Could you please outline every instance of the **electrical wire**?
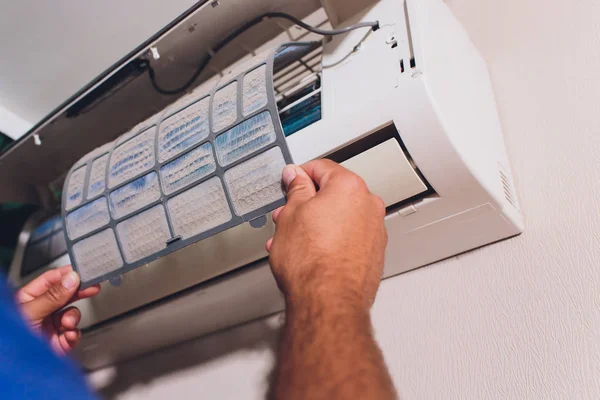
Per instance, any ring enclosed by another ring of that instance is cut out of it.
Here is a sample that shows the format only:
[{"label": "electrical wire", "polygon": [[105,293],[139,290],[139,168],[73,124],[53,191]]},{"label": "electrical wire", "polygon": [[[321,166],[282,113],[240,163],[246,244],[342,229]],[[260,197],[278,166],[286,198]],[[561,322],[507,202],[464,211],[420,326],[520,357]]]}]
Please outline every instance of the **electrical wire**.
[{"label": "electrical wire", "polygon": [[181,93],[189,89],[207,66],[215,55],[217,53],[237,37],[256,25],[267,19],[278,18],[286,19],[303,28],[313,33],[325,36],[332,36],[344,34],[354,30],[368,27],[375,31],[379,28],[379,21],[369,22],[364,22],[339,29],[328,30],[314,27],[291,15],[280,12],[268,12],[247,22],[219,42],[211,49],[207,53],[196,70],[187,82],[179,88],[173,89],[165,89],[160,87],[157,82],[155,72],[149,62],[147,66],[150,80],[153,87],[157,92],[166,95],[172,95]]}]

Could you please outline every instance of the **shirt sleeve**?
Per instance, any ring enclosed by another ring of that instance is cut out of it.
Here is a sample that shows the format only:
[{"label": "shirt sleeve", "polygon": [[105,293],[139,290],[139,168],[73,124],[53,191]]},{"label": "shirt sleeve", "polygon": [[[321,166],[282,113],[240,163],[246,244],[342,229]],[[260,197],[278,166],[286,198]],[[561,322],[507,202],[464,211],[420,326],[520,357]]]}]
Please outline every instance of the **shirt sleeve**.
[{"label": "shirt sleeve", "polygon": [[82,374],[71,360],[67,357],[60,357],[54,354],[49,345],[31,331],[23,319],[14,301],[13,296],[4,279],[0,276],[0,384],[3,399],[9,399],[88,399],[97,398],[88,387]]}]

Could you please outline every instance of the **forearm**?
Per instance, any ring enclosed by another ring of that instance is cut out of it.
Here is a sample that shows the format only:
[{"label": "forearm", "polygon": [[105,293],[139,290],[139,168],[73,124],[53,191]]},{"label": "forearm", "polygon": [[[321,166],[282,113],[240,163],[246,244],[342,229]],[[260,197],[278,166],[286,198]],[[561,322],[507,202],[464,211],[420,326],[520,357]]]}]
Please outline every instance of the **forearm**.
[{"label": "forearm", "polygon": [[308,300],[288,301],[286,312],[286,322],[281,343],[280,360],[273,392],[277,399],[346,399],[350,398],[371,399],[392,399],[396,397],[393,386],[384,363],[382,355],[373,337],[368,309],[340,299],[317,300],[313,298]]}]

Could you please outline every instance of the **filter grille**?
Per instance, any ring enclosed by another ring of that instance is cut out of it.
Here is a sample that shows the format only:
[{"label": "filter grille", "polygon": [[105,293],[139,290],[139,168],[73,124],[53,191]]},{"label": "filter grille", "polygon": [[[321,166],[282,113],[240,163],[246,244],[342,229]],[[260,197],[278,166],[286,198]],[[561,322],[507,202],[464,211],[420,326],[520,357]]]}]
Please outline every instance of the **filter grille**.
[{"label": "filter grille", "polygon": [[162,167],[160,172],[163,185],[163,189],[166,194],[170,194],[208,175],[216,170],[216,164],[213,154],[211,143],[206,143],[166,165]]},{"label": "filter grille", "polygon": [[148,171],[155,164],[154,149],[155,132],[156,128],[151,128],[120,145],[113,151],[110,158],[109,173],[109,186],[112,188],[121,183],[126,181],[142,172]]},{"label": "filter grille", "polygon": [[107,229],[74,244],[72,248],[72,261],[74,260],[77,265],[86,266],[78,269],[82,282],[89,281],[118,269],[124,264],[112,229]]},{"label": "filter grille", "polygon": [[172,223],[175,235],[180,236],[184,239],[186,239],[205,232],[231,220],[232,216],[222,184],[218,177],[213,178],[178,195],[168,201],[168,208]]},{"label": "filter grille", "polygon": [[110,219],[107,204],[105,198],[100,198],[79,208],[68,215],[66,221],[67,233],[72,240],[76,239],[105,225],[109,223]]},{"label": "filter grille", "polygon": [[214,96],[213,101],[213,111],[212,115],[213,121],[213,130],[218,131],[222,130],[232,125],[236,121],[238,108],[237,103],[237,89],[238,83],[234,81],[217,91]]},{"label": "filter grille", "polygon": [[65,209],[70,210],[82,203],[83,196],[83,192],[86,169],[82,167],[72,173],[69,179],[69,183],[66,190],[66,200]]},{"label": "filter grille", "polygon": [[82,288],[109,279],[231,227],[262,216],[285,203],[285,197],[280,182],[282,168],[291,160],[277,111],[272,77],[275,52],[266,60],[257,61],[245,71],[217,87],[210,95],[195,93],[176,103],[179,108],[169,107],[163,116],[151,118],[116,140],[114,145],[93,152],[73,167],[65,183],[66,195],[63,200],[63,215],[67,228],[67,244],[75,267],[82,276]]},{"label": "filter grille", "polygon": [[110,206],[113,217],[117,219],[125,216],[159,199],[161,195],[158,178],[156,172],[152,172],[133,181],[121,187],[110,194]]},{"label": "filter grille", "polygon": [[176,155],[188,149],[195,144],[207,138],[210,133],[208,121],[209,104],[210,98],[207,97],[168,118],[161,123],[159,138],[159,161],[163,162]]},{"label": "filter grille", "polygon": [[108,154],[107,154],[95,160],[92,165],[90,175],[88,187],[87,199],[95,198],[94,197],[103,193],[105,189],[105,183],[106,167],[108,160]]},{"label": "filter grille", "polygon": [[275,131],[271,117],[268,110],[245,121],[216,138],[216,146],[217,154],[220,164],[226,166],[254,152],[275,141],[276,137]]},{"label": "filter grille", "polygon": [[170,233],[163,206],[158,205],[150,209],[134,216],[117,225],[117,231],[125,259],[129,264],[156,253],[165,248],[170,237]]},{"label": "filter grille", "polygon": [[225,180],[232,199],[236,214],[241,215],[251,212],[282,197],[281,176],[281,172],[285,165],[285,161],[279,148],[275,147],[265,152],[260,155],[232,168],[225,173]]}]

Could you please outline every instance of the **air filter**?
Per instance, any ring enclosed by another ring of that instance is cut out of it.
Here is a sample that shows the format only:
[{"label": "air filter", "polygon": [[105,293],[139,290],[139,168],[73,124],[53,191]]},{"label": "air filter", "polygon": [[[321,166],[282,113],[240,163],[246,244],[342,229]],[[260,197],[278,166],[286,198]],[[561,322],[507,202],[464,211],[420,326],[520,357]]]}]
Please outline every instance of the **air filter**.
[{"label": "air filter", "polygon": [[113,142],[91,152],[72,167],[65,182],[62,206],[62,215],[66,229],[66,240],[73,266],[81,275],[82,288],[108,280],[224,230],[261,217],[286,202],[280,180],[283,167],[292,161],[286,145],[275,101],[272,76],[275,57],[278,52],[257,63],[205,95],[193,93],[168,107],[160,114],[145,121]]}]

